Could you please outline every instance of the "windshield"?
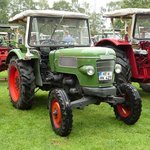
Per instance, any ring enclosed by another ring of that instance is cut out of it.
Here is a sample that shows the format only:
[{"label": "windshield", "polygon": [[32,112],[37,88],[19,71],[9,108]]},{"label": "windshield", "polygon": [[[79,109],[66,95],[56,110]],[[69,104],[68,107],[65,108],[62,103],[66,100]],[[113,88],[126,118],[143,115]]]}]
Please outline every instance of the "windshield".
[{"label": "windshield", "polygon": [[30,46],[67,46],[71,45],[78,46],[87,46],[90,44],[89,35],[88,24],[86,19],[75,19],[59,18],[41,17],[35,17],[31,19],[31,24],[29,36],[29,41],[28,41]]},{"label": "windshield", "polygon": [[150,21],[150,15],[137,15],[135,25],[134,38],[139,39],[150,39],[150,23],[149,25]]}]

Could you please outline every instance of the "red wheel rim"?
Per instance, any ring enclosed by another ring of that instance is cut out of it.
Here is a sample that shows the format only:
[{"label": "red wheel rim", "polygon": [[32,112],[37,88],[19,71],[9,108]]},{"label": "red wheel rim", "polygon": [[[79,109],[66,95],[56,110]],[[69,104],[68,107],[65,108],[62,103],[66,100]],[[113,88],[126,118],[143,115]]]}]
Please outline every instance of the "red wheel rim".
[{"label": "red wheel rim", "polygon": [[56,128],[60,128],[62,119],[61,111],[60,106],[57,99],[53,99],[52,102],[52,107],[51,105],[52,109],[51,107],[52,113],[51,111],[52,115],[53,122]]},{"label": "red wheel rim", "polygon": [[9,87],[10,95],[13,101],[16,102],[19,100],[20,94],[20,77],[19,72],[15,66],[10,66],[9,73]]},{"label": "red wheel rim", "polygon": [[131,114],[131,110],[130,107],[125,106],[122,104],[118,104],[117,107],[118,112],[121,117],[126,118]]}]

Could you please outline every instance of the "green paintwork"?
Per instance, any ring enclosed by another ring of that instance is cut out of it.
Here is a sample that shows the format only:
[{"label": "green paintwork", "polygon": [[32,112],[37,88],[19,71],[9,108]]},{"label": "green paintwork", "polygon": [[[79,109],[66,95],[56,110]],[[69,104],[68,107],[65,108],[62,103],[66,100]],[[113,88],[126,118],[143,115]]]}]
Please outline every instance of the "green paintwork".
[{"label": "green paintwork", "polygon": [[[28,51],[23,50],[23,51],[20,49],[12,49],[9,53],[7,58],[8,60],[11,55],[15,55],[19,58],[17,59],[21,59],[26,60],[27,58],[26,56],[26,52]],[[27,59],[34,59],[35,59],[39,58],[38,54],[34,52],[34,54],[31,52],[33,51],[29,51],[32,53],[32,57],[31,55],[30,58]]]},{"label": "green paintwork", "polygon": [[[75,75],[79,81],[79,82],[81,86],[96,87],[101,87],[112,86],[113,80],[109,81],[111,82],[104,83],[100,83],[98,79],[98,73],[96,67],[96,61],[99,60],[115,60],[116,58],[115,52],[111,49],[110,48],[96,47],[84,47],[80,48],[71,48],[55,50],[50,52],[49,57],[50,62],[49,66],[50,66],[52,72],[61,73],[65,73]],[[40,75],[39,62],[40,59],[37,52],[31,50],[32,56],[28,60],[33,59],[35,60],[34,66],[34,70],[36,78],[36,84],[40,86],[42,86],[43,85],[42,80]],[[26,51],[22,51],[19,49],[14,49],[10,51],[8,56],[17,55],[18,59],[26,60]],[[87,75],[85,72],[81,71],[82,69],[80,68],[87,65],[91,65],[93,66],[95,70],[95,74],[92,76]],[[74,63],[73,64],[67,63],[69,64],[61,65],[60,62],[60,58],[63,58],[63,61],[66,61],[67,58],[70,62],[70,58]],[[114,67],[114,64],[111,65]]]},{"label": "green paintwork", "polygon": [[[108,83],[103,83],[103,84],[98,81],[98,73],[96,69],[96,60],[115,60],[116,58],[115,51],[109,48],[97,47],[84,47],[82,48],[70,48],[57,50],[50,52],[50,57],[49,55],[50,63],[50,67],[53,72],[57,72],[62,73],[72,74],[76,75],[78,79],[81,86],[96,87],[112,86],[113,80],[112,80]],[[84,73],[80,71],[80,67],[81,67],[85,65],[92,65],[95,69],[95,73],[93,76],[89,76]],[[67,66],[60,65],[60,58],[62,58],[62,56],[64,60],[70,58],[75,62],[74,65],[75,66],[70,66],[70,64],[69,62]],[[113,66],[115,65],[113,64],[112,64]]]}]

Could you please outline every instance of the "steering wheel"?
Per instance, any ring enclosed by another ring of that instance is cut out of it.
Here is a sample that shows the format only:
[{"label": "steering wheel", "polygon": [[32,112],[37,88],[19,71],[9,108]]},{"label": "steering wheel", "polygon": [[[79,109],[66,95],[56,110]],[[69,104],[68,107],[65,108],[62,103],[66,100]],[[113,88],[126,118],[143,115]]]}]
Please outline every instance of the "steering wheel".
[{"label": "steering wheel", "polygon": [[41,44],[42,45],[48,45],[53,44],[54,46],[57,42],[56,41],[47,39],[47,40],[42,41]]}]

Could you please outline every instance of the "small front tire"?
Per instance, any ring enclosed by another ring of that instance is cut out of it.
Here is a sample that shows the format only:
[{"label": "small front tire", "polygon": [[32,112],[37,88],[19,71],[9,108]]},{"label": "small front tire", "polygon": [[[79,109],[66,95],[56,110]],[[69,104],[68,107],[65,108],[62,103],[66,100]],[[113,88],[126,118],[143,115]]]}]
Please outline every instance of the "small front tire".
[{"label": "small front tire", "polygon": [[70,105],[70,101],[65,91],[61,89],[55,89],[51,91],[49,95],[49,113],[52,126],[53,129],[55,133],[59,135],[64,137],[69,135],[72,129],[72,121],[73,123],[72,116],[72,110]]},{"label": "small front tire", "polygon": [[118,104],[114,106],[114,111],[117,119],[124,121],[124,123],[125,123],[129,125],[135,124],[138,120],[140,117],[142,108],[141,99],[139,94],[137,90],[130,84],[128,84],[124,83],[119,86],[119,92],[118,96],[124,97],[125,98],[125,102],[121,104]]}]

